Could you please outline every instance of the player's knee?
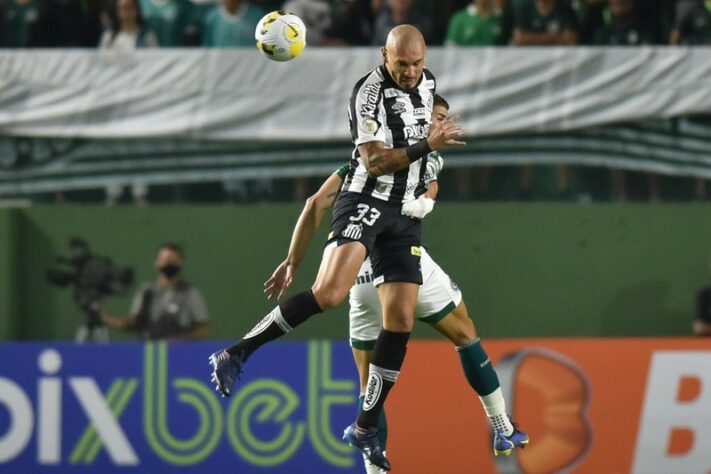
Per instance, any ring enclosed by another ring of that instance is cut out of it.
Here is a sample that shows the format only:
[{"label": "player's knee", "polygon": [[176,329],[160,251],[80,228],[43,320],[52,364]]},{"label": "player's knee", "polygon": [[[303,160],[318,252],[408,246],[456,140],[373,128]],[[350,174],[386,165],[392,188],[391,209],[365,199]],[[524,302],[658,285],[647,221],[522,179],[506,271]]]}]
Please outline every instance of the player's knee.
[{"label": "player's knee", "polygon": [[411,332],[413,328],[414,319],[414,315],[409,315],[405,313],[397,313],[393,314],[385,315],[383,324],[384,328],[390,331],[397,332]]},{"label": "player's knee", "polygon": [[312,288],[314,296],[320,307],[325,310],[339,305],[344,300],[348,293],[348,290],[344,291],[341,289],[331,286],[316,286]]}]

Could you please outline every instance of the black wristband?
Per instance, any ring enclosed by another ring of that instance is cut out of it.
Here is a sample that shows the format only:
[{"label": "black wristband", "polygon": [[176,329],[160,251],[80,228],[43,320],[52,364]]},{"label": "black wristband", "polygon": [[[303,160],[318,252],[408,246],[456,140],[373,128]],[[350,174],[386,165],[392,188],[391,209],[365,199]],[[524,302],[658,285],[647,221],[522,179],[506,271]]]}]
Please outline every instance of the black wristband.
[{"label": "black wristband", "polygon": [[432,151],[426,138],[416,143],[405,148],[406,154],[411,163],[427,155]]}]

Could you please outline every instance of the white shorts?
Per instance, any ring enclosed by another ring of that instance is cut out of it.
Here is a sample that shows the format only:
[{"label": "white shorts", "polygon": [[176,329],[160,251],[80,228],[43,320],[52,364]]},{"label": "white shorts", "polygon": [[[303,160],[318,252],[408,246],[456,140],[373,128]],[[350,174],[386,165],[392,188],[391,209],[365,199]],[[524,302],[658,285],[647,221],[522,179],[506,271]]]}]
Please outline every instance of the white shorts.
[{"label": "white shorts", "polygon": [[[351,346],[357,349],[372,350],[374,344],[382,327],[382,312],[376,289],[372,282],[373,276],[370,260],[366,259],[361,268],[355,284],[350,290],[349,299],[350,306],[349,315],[349,326]],[[423,283],[420,287],[415,314],[416,319],[433,324],[441,320],[458,306],[462,299],[462,294],[455,282],[451,279],[431,257],[426,250],[422,247],[421,266]]]}]

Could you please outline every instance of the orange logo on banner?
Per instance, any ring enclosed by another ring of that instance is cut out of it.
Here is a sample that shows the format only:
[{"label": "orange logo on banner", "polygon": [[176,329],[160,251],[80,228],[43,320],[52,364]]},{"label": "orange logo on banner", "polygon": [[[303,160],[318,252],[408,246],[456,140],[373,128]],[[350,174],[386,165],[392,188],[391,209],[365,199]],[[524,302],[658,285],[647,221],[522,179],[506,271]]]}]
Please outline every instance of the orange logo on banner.
[{"label": "orange logo on banner", "polygon": [[[572,472],[576,474],[682,474],[711,473],[711,432],[708,415],[711,404],[711,345],[708,340],[674,338],[658,339],[525,339],[485,341],[484,346],[498,374],[507,404],[507,410],[531,438],[527,449],[517,450],[508,458],[493,457],[491,432],[480,402],[463,375],[461,366],[452,345],[444,341],[414,340],[409,345],[407,359],[387,407],[390,429],[388,451],[396,473],[425,474],[433,472],[491,474]],[[435,434],[423,438],[425,432]]]},{"label": "orange logo on banner", "polygon": [[590,394],[589,383],[583,371],[572,361],[555,352],[542,349],[531,349],[517,352],[504,356],[497,366],[497,371],[507,400],[513,401],[512,415],[515,419],[517,413],[528,413],[525,430],[538,436],[531,435],[531,443],[525,450],[515,450],[515,456],[495,459],[500,472],[522,471],[530,474],[548,473],[571,467],[579,461],[589,449],[591,437],[590,426],[586,413]]}]

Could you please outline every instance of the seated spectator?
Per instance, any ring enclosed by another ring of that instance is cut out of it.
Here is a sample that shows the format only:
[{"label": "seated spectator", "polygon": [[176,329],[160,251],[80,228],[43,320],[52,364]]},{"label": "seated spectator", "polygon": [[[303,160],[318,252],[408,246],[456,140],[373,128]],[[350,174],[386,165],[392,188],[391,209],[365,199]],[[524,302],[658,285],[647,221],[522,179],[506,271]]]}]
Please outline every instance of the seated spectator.
[{"label": "seated spectator", "polygon": [[473,0],[468,7],[453,14],[448,25],[445,44],[460,46],[485,46],[502,44],[502,20],[501,11],[497,9],[494,0]]},{"label": "seated spectator", "polygon": [[156,35],[145,26],[137,0],[117,0],[115,9],[111,10],[109,15],[110,21],[110,28],[103,33],[100,42],[99,47],[103,49],[110,49],[122,51],[131,51],[138,48],[159,46]]},{"label": "seated spectator", "polygon": [[684,6],[687,8],[677,10],[678,16],[671,34],[670,44],[696,45],[711,44],[711,3],[703,0],[696,0],[693,4]]},{"label": "seated spectator", "polygon": [[308,45],[321,45],[324,40],[332,22],[331,13],[331,3],[327,0],[289,0],[283,4],[283,9],[300,17],[303,21],[307,29],[307,33],[306,40]]},{"label": "seated spectator", "polygon": [[382,8],[376,17],[372,44],[381,46],[385,44],[388,34],[393,27],[403,24],[409,24],[418,28],[429,43],[431,36],[431,22],[428,18],[421,16],[414,12],[412,7],[413,3],[412,0],[388,0],[386,6]]},{"label": "seated spectator", "polygon": [[513,13],[514,28],[512,44],[517,45],[575,45],[578,40],[578,20],[571,8],[560,0],[532,0],[524,2],[520,2],[515,5]]},{"label": "seated spectator", "polygon": [[137,333],[141,338],[156,339],[191,339],[204,338],[207,334],[207,326],[208,316],[206,304],[200,291],[192,284],[182,278],[182,269],[184,258],[183,250],[175,244],[166,244],[160,247],[155,262],[159,275],[156,280],[144,284],[141,290],[135,294],[129,317],[115,317],[101,309],[101,320],[107,326]]},{"label": "seated spectator", "polygon": [[197,6],[189,0],[140,0],[141,12],[147,25],[157,36],[159,44],[163,47],[174,47],[198,45],[200,42],[199,27],[202,22],[200,15],[204,12],[205,6]]},{"label": "seated spectator", "polygon": [[333,17],[332,26],[326,33],[326,37],[322,44],[333,46],[363,46],[370,45],[373,33],[375,15],[377,10],[373,8],[369,0],[344,0],[333,8],[332,15]]},{"label": "seated spectator", "polygon": [[202,33],[203,37],[202,44],[207,47],[227,48],[232,47],[255,47],[255,28],[265,13],[260,9],[254,6],[248,0],[222,0],[222,4],[214,6],[205,16]]},{"label": "seated spectator", "polygon": [[579,35],[578,44],[592,44],[594,33],[598,27],[604,25],[604,14],[607,8],[608,0],[582,0],[577,2],[576,7],[576,11],[579,21]]},{"label": "seated spectator", "polygon": [[103,10],[103,0],[43,0],[47,16],[52,20],[46,22],[46,34],[48,42],[48,46],[64,48],[79,47],[95,47],[99,42],[102,31],[101,14]]},{"label": "seated spectator", "polygon": [[0,43],[3,47],[12,48],[39,47],[49,46],[48,29],[48,17],[47,4],[40,0],[8,0],[1,9],[2,17],[0,21]]},{"label": "seated spectator", "polygon": [[637,13],[633,0],[609,0],[609,14],[608,19],[605,24],[597,28],[593,37],[593,44],[597,45],[616,46],[634,46],[658,44],[659,38],[656,25],[648,22],[641,19]]}]

